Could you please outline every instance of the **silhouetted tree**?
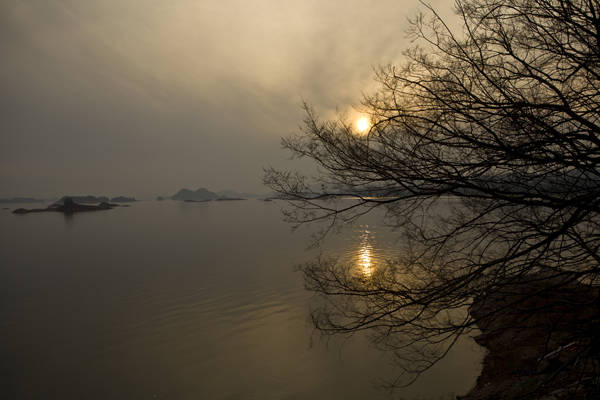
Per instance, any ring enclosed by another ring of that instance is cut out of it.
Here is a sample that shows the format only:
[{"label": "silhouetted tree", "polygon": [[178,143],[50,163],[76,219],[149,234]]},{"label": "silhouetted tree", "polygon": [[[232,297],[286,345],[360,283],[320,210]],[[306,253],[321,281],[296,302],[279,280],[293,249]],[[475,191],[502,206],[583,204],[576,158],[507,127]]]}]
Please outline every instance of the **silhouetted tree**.
[{"label": "silhouetted tree", "polygon": [[[294,155],[315,160],[321,175],[311,179],[300,174],[268,169],[264,182],[291,201],[285,216],[297,224],[327,218],[334,224],[351,221],[374,208],[385,208],[387,221],[405,231],[406,256],[392,265],[381,266],[371,277],[361,276],[350,266],[330,261],[318,261],[303,267],[307,288],[324,295],[326,304],[312,313],[316,327],[325,333],[347,333],[369,329],[376,342],[397,352],[407,372],[420,374],[444,355],[459,336],[480,325],[502,327],[501,320],[514,327],[514,309],[530,316],[572,303],[561,315],[585,309],[587,324],[579,319],[568,328],[547,331],[547,351],[567,340],[577,342],[579,358],[571,360],[583,377],[598,373],[597,357],[598,343],[590,333],[598,316],[598,278],[600,270],[600,3],[596,0],[458,0],[455,7],[462,23],[462,31],[453,33],[431,7],[411,21],[410,34],[417,44],[405,52],[405,62],[400,66],[381,67],[377,73],[380,90],[364,99],[362,111],[370,116],[372,125],[366,134],[358,133],[347,120],[322,121],[308,104],[302,133],[282,142]],[[562,288],[585,289],[586,296],[551,296]]]}]

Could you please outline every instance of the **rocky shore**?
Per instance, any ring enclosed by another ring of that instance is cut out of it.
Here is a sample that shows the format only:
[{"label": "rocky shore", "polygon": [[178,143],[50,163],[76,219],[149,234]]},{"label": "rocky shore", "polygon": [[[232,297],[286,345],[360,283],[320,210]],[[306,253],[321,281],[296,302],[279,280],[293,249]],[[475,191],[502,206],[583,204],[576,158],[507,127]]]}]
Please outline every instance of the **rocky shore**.
[{"label": "rocky shore", "polygon": [[502,284],[502,289],[476,299],[471,308],[471,314],[475,319],[482,334],[474,338],[477,343],[486,348],[488,352],[483,362],[483,368],[475,386],[467,395],[457,398],[463,400],[518,399],[538,399],[551,400],[600,398],[600,327],[599,288],[582,284],[569,275],[553,276],[539,276],[529,277],[523,281]]}]

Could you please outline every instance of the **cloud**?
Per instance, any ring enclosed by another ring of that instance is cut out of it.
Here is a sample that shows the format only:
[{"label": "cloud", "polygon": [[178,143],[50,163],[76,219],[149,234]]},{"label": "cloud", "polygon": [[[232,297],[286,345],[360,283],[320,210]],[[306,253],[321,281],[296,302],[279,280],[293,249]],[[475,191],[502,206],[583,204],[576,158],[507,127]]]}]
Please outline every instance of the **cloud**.
[{"label": "cloud", "polygon": [[407,17],[417,8],[395,0],[366,1],[266,0],[251,1],[133,0],[22,0],[0,4],[0,51],[3,61],[0,65],[2,140],[0,155],[0,195],[34,194],[47,195],[88,191],[148,195],[185,186],[233,187],[242,190],[260,190],[261,166],[282,161],[286,155],[279,152],[279,137],[293,133],[301,120],[300,103],[304,98],[326,113],[359,102],[362,92],[372,86],[372,66],[397,61],[406,43],[403,36]]}]

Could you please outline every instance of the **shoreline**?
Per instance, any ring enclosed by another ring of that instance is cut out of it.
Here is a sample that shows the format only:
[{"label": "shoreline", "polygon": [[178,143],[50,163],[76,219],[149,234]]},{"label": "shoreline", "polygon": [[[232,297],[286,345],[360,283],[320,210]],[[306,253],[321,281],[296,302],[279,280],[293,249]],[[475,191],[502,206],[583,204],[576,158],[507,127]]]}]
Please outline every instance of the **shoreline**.
[{"label": "shoreline", "polygon": [[475,300],[470,311],[482,333],[473,339],[487,351],[481,372],[474,387],[464,396],[456,396],[461,400],[478,400],[502,398],[553,399],[568,399],[586,394],[590,390],[598,390],[597,380],[600,375],[600,364],[597,352],[599,310],[598,301],[600,292],[599,288],[568,281],[564,276],[554,277],[533,276],[528,281],[502,285],[502,290]]}]

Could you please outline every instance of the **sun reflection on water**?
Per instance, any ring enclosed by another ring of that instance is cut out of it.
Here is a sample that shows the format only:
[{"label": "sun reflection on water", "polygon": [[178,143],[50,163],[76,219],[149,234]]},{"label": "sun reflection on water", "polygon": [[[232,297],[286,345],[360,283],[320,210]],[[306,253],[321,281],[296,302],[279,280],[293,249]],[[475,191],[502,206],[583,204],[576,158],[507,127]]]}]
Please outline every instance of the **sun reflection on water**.
[{"label": "sun reflection on water", "polygon": [[362,273],[365,277],[369,277],[373,274],[373,269],[371,249],[370,247],[363,244],[359,251],[359,261],[358,263],[361,268]]},{"label": "sun reflection on water", "polygon": [[373,260],[373,248],[371,244],[370,235],[371,232],[366,228],[362,233],[361,243],[358,252],[358,257],[357,263],[363,276],[368,278],[372,276],[375,267]]}]

